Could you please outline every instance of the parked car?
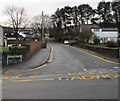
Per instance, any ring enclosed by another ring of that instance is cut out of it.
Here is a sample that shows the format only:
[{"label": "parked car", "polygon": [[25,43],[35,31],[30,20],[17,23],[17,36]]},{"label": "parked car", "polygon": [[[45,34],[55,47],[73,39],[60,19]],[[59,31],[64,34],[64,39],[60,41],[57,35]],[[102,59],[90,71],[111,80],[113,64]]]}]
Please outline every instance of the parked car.
[{"label": "parked car", "polygon": [[69,44],[69,41],[68,40],[64,40],[64,44]]},{"label": "parked car", "polygon": [[69,43],[69,45],[73,45],[72,46],[76,44],[77,42],[77,40],[70,40]]}]

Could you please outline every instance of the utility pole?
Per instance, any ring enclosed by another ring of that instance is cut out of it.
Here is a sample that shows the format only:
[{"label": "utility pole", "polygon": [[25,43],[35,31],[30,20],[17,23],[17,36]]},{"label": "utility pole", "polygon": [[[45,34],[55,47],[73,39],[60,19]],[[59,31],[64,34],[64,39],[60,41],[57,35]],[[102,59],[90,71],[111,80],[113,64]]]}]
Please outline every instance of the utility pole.
[{"label": "utility pole", "polygon": [[46,48],[46,45],[44,33],[44,12],[42,10],[42,36],[43,48]]},{"label": "utility pole", "polygon": [[105,0],[102,0],[102,2],[105,2]]},{"label": "utility pole", "polygon": [[44,15],[43,10],[42,13],[42,40],[44,44],[44,17],[43,19]]}]

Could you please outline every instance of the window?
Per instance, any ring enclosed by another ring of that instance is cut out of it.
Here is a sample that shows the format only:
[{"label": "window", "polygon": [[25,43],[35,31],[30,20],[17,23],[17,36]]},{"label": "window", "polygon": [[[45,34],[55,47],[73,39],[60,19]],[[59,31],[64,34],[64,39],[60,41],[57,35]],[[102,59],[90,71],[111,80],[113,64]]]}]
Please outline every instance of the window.
[{"label": "window", "polygon": [[99,29],[94,29],[95,32],[99,31]]}]

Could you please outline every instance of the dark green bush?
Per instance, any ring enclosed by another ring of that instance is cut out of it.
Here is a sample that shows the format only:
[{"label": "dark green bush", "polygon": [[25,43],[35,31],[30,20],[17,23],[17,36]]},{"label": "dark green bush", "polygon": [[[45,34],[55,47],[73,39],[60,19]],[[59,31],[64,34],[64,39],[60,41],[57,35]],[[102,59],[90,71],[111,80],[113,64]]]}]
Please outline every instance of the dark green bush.
[{"label": "dark green bush", "polygon": [[96,37],[93,39],[93,41],[95,44],[99,44],[100,43],[100,39]]},{"label": "dark green bush", "polygon": [[120,47],[120,38],[117,43],[118,43],[118,47]]}]

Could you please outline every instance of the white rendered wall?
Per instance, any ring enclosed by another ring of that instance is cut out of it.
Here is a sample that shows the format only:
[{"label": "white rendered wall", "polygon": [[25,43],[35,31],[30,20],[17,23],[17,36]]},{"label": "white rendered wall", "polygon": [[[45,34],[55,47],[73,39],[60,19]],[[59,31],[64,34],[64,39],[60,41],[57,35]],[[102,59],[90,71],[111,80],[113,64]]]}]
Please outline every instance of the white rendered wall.
[{"label": "white rendered wall", "polygon": [[[116,31],[102,31],[102,29],[100,29],[97,31],[96,31],[93,29],[90,30],[94,33],[94,35],[99,37],[100,38],[108,38],[105,42],[110,41],[115,41],[115,43],[118,39],[118,32]],[[101,39],[100,43],[104,42],[103,41]],[[89,41],[92,42],[93,38],[92,40]]]}]

